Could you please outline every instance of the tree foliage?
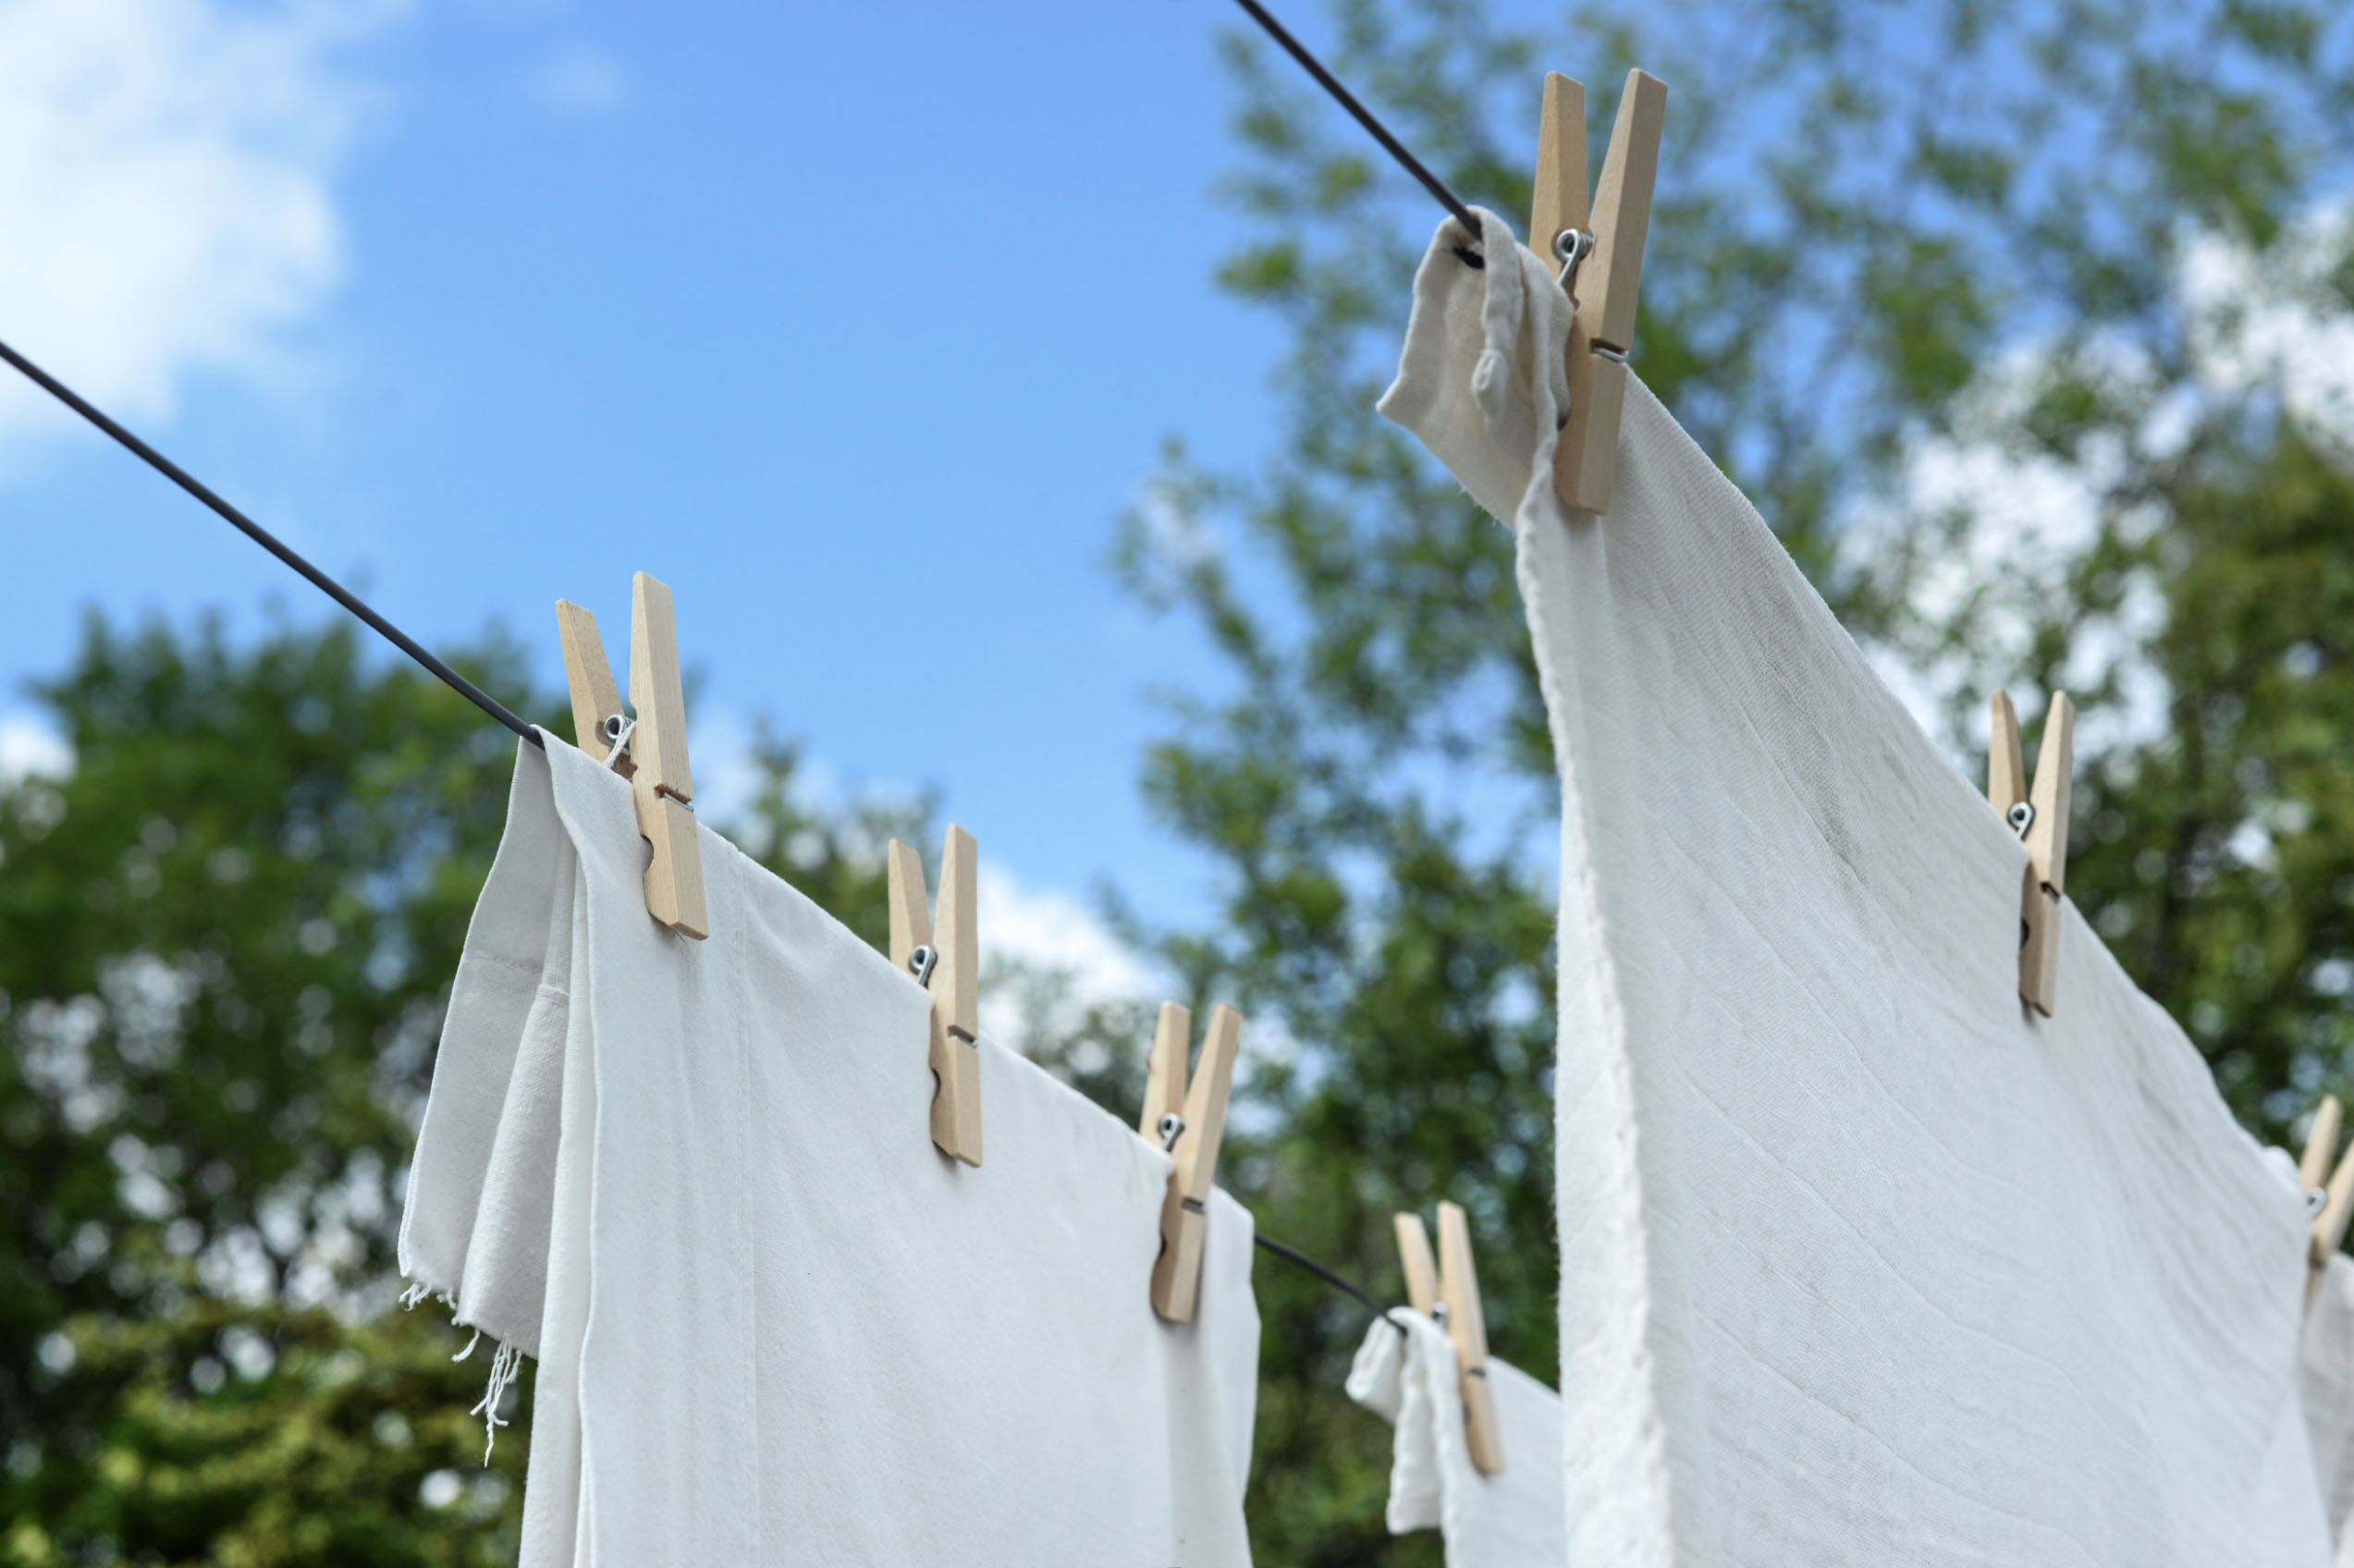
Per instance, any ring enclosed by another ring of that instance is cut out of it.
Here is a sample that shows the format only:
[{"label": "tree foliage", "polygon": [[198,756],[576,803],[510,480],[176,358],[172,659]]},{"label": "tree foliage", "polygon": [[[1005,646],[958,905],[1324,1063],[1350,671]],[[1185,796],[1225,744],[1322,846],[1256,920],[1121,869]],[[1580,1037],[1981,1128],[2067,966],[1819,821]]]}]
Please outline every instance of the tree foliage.
[{"label": "tree foliage", "polygon": [[[429,1314],[385,1316],[396,1207],[448,977],[503,819],[511,740],[425,676],[363,662],[349,632],[281,629],[240,650],[215,622],[184,635],[159,624],[125,631],[92,619],[73,668],[35,691],[73,748],[70,777],[17,778],[0,792],[0,1430],[8,1434],[0,1550],[18,1562],[458,1562],[480,1559],[499,1523],[425,1508],[417,1488],[473,1441],[420,1412],[467,1409],[481,1368],[449,1362],[460,1341]],[[470,667],[494,687],[526,690],[515,650],[494,643]],[[511,1444],[494,1474],[509,1486],[520,1476]]]},{"label": "tree foliage", "polygon": [[[514,1558],[528,1396],[504,1407],[516,1428],[484,1463],[484,1366],[434,1304],[396,1310],[393,1249],[399,1201],[449,981],[504,819],[515,741],[426,675],[363,654],[349,627],[284,627],[240,647],[218,625],[121,629],[92,618],[72,666],[35,690],[72,749],[70,773],[0,782],[0,1563],[489,1563]],[[894,833],[924,841],[929,804],[810,806],[795,787],[795,751],[764,735],[753,748],[758,785],[732,829],[746,849],[870,939],[885,936],[881,843]],[[565,704],[532,687],[521,651],[494,638],[459,666],[568,736]]]}]

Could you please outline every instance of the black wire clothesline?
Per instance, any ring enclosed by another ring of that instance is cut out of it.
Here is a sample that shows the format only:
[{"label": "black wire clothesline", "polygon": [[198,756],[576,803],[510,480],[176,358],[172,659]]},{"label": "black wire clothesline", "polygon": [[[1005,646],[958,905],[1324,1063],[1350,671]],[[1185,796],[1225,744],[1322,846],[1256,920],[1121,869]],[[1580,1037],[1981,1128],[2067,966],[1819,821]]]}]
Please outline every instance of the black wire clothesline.
[{"label": "black wire clothesline", "polygon": [[[1387,129],[1330,70],[1256,0],[1236,0],[1241,6],[1282,48],[1414,178],[1461,223],[1475,241],[1483,230],[1473,211]],[[1455,256],[1471,267],[1484,268],[1484,260],[1476,252],[1459,245],[1453,248]]]},{"label": "black wire clothesline", "polygon": [[544,742],[532,726],[402,631],[344,586],[167,458],[6,343],[0,340],[1,358],[270,552],[450,687],[526,741],[544,747]]},{"label": "black wire clothesline", "polygon": [[[539,730],[415,641],[335,579],[139,436],[6,342],[0,340],[0,358],[289,567],[438,679],[530,744],[546,749]],[[1244,9],[1475,238],[1481,232],[1476,214],[1257,0],[1237,0]],[[1255,1244],[1313,1275],[1363,1306],[1372,1317],[1404,1333],[1404,1328],[1372,1295],[1337,1271],[1298,1249],[1255,1231]],[[1457,245],[1454,253],[1469,266],[1484,265],[1478,253]]]}]

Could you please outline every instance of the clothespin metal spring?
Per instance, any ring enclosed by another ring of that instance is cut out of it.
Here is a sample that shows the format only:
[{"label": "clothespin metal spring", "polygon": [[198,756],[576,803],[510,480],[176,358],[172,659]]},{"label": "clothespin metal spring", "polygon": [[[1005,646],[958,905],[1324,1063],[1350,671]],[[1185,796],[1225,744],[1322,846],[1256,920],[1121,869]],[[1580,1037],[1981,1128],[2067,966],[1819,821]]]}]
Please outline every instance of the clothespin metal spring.
[{"label": "clothespin metal spring", "polygon": [[1575,277],[1580,264],[1592,253],[1598,239],[1591,229],[1566,227],[1558,232],[1553,240],[1553,255],[1563,263],[1555,281],[1564,291],[1573,293]]}]

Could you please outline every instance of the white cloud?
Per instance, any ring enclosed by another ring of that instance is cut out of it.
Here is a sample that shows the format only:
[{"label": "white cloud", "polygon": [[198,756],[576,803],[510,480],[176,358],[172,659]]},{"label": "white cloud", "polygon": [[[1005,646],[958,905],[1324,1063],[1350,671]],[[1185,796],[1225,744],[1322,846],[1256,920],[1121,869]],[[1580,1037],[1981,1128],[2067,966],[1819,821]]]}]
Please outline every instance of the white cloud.
[{"label": "white cloud", "polygon": [[1992,445],[1936,440],[1920,443],[1908,457],[1906,478],[1906,506],[1918,513],[1968,512],[1972,521],[1961,552],[1943,557],[1922,574],[1917,588],[1916,608],[1933,619],[1946,620],[1964,610],[1971,590],[2005,572],[2054,582],[2097,536],[2102,513],[2099,479],[2081,467],[2041,455],[2027,456]]},{"label": "white cloud", "polygon": [[[344,72],[344,55],[402,13],[406,0],[279,0],[261,6],[217,0],[0,0],[0,335],[110,410],[149,421],[169,417],[183,382],[202,370],[251,374],[282,350],[286,333],[314,316],[343,275],[343,239],[331,187],[369,92]],[[0,437],[59,426],[67,416],[13,374],[0,382]]]},{"label": "white cloud", "polygon": [[[2069,590],[2069,570],[2100,533],[2107,475],[2123,464],[2119,452],[2095,452],[2078,464],[2014,449],[2000,440],[1939,437],[1919,439],[1906,456],[1894,506],[1860,513],[1842,544],[1851,565],[1873,570],[1876,556],[1931,518],[1930,547],[1914,561],[1905,583],[1911,613],[1930,637],[1867,642],[1863,651],[1878,674],[1926,732],[1957,756],[1984,742],[1984,717],[1974,710],[1956,720],[1956,699],[1990,676],[2026,702],[2018,684],[2031,666],[2033,628]],[[2090,657],[2097,648],[2112,662],[2127,662],[2139,645],[2087,631],[2068,677],[2090,686],[2108,666]],[[1987,403],[2015,401],[2013,375],[1992,372],[1980,397]],[[1940,634],[1959,627],[1968,631],[1959,645],[1943,643]],[[2022,384],[2034,371],[2021,366],[2015,373]],[[2000,426],[2000,414],[1990,409],[1989,423]]]},{"label": "white cloud", "polygon": [[[1157,972],[1119,938],[1082,899],[1061,890],[1035,888],[983,854],[975,895],[983,961],[981,1022],[985,1034],[1017,1049],[1036,1035],[1073,1026],[1089,1008],[1108,1003],[1157,1001],[1166,987]],[[753,753],[754,731],[736,712],[716,704],[699,708],[691,724],[690,751],[696,789],[695,808],[703,821],[740,831],[764,777]],[[828,765],[804,755],[795,768],[795,793],[823,812],[840,810],[850,792]],[[872,846],[878,864],[882,846]],[[765,853],[768,844],[749,846]]]},{"label": "white cloud", "polygon": [[619,63],[606,52],[576,43],[558,48],[539,63],[529,75],[526,84],[530,98],[542,108],[558,116],[588,117],[612,114],[624,105],[628,97],[628,81]]},{"label": "white cloud", "polygon": [[31,776],[60,779],[71,777],[76,763],[71,748],[50,729],[27,717],[10,716],[0,718],[0,785],[11,784]]},{"label": "white cloud", "polygon": [[1218,557],[1221,541],[1200,509],[1165,476],[1153,476],[1141,486],[1134,508],[1155,557],[1175,570],[1188,570]]},{"label": "white cloud", "polygon": [[[2127,499],[2139,469],[2180,454],[2205,417],[2250,392],[2270,391],[2303,431],[2354,461],[2354,317],[2337,282],[2354,245],[2354,202],[2316,205],[2262,251],[2218,233],[2185,235],[2172,300],[2190,353],[2191,375],[2167,386],[2148,353],[2117,342],[2021,342],[1990,362],[1960,403],[1956,435],[1919,438],[1907,450],[1893,504],[1860,509],[1842,543],[1848,567],[1867,572],[1901,570],[1915,626],[1866,651],[1885,680],[1931,733],[1956,753],[1983,743],[1984,712],[1957,710],[1958,696],[1988,684],[2017,687],[2032,658],[2031,631],[2071,610],[2072,571],[2105,521],[2128,540],[2145,540],[2168,522],[2160,508]],[[2150,742],[2167,733],[2172,689],[2143,652],[2168,615],[2158,581],[2146,568],[2128,573],[2115,608],[2079,619],[2058,680],[2079,692],[2113,680],[2112,699],[2087,714],[2077,733],[2078,757]],[[2140,410],[2133,428],[2092,441],[2066,461],[2017,438],[2030,405],[2062,351]]]},{"label": "white cloud", "polygon": [[981,1021],[984,1033],[1012,1045],[1040,1024],[1064,1022],[1096,1004],[1150,1000],[1156,978],[1137,955],[1122,942],[1085,903],[1066,892],[1027,888],[1016,876],[983,861],[975,894],[986,974],[991,961],[1008,961],[1030,973],[1060,975],[1065,982],[1057,1011],[1065,1017],[1047,1022],[1024,1016],[1020,986],[984,986]]},{"label": "white cloud", "polygon": [[695,788],[694,808],[701,818],[711,823],[733,822],[751,807],[764,778],[753,750],[754,732],[733,710],[708,705],[692,717],[689,727],[689,758]]},{"label": "white cloud", "polygon": [[2346,447],[2354,446],[2354,316],[2331,281],[2354,246],[2354,210],[2337,202],[2319,207],[2294,223],[2262,254],[2242,241],[2207,232],[2185,243],[2176,288],[2190,314],[2190,340],[2203,383],[2214,390],[2234,394],[2262,384],[2277,386],[2284,405],[2308,430]]}]

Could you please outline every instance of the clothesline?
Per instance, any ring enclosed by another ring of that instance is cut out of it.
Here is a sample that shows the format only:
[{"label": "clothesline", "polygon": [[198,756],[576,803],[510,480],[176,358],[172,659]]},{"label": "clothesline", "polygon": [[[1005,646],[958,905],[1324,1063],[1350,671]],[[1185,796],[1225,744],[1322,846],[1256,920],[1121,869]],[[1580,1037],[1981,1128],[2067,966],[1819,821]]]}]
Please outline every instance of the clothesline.
[{"label": "clothesline", "polygon": [[[1238,4],[1349,114],[1474,237],[1482,230],[1471,209],[1387,129],[1329,69],[1256,0],[1238,0]],[[1472,268],[1484,268],[1484,259],[1465,246],[1455,246],[1454,254]]]},{"label": "clothesline", "polygon": [[1387,1323],[1403,1335],[1407,1331],[1394,1319],[1393,1309],[1383,1306],[1367,1292],[1333,1269],[1297,1249],[1256,1231],[1253,1238],[1257,1245],[1316,1276],[1338,1291],[1353,1298],[1367,1311],[1374,1319]]},{"label": "clothesline", "polygon": [[0,340],[0,358],[273,554],[436,677],[533,746],[544,744],[532,726],[388,621],[358,596],[193,476],[6,343]]}]

